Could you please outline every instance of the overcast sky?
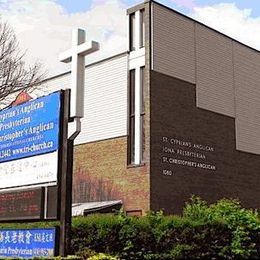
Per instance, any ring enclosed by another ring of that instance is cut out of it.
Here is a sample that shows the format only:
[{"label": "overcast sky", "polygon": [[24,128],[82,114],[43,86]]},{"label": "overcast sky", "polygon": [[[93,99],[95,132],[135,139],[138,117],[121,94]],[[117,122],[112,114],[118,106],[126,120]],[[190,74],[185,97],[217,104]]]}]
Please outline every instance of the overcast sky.
[{"label": "overcast sky", "polygon": [[[19,40],[22,49],[27,49],[27,56],[26,58],[28,62],[41,61],[51,76],[61,72],[67,71],[71,67],[58,62],[58,54],[71,47],[71,30],[78,27],[87,29],[87,38],[101,42],[101,52],[87,56],[87,62],[106,57],[120,52],[126,50],[126,20],[125,9],[138,3],[144,2],[141,0],[0,0],[0,17],[4,20],[8,21],[15,31]],[[260,0],[159,0],[157,1],[175,9],[204,23],[242,42],[260,50]]]}]

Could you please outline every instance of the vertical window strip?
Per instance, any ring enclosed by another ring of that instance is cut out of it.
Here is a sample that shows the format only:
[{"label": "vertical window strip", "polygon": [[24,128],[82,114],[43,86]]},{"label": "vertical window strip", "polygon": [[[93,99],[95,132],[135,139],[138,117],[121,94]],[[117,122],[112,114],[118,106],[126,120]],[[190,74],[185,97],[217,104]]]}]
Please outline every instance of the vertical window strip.
[{"label": "vertical window strip", "polygon": [[[128,164],[138,164],[144,161],[145,141],[145,103],[144,96],[145,98],[144,89],[144,67],[139,67],[141,68],[136,68],[141,72],[137,74],[135,69],[131,70],[130,69],[129,96],[129,125],[128,146]],[[138,90],[138,94],[139,104],[136,103],[136,80],[140,82],[140,89]],[[136,131],[136,127],[140,127],[140,132]],[[136,105],[140,108],[137,110]],[[139,150],[138,154],[135,153]],[[136,115],[136,111],[139,113]],[[138,79],[135,78],[138,76]],[[134,121],[138,120],[138,122]],[[135,135],[138,134],[138,136]]]},{"label": "vertical window strip", "polygon": [[144,67],[141,67],[140,70],[140,93],[140,100],[141,98],[140,105],[140,117],[141,133],[140,131],[141,136],[141,140],[140,145],[141,145],[140,149],[141,153],[141,162],[144,161],[145,142],[145,103],[144,96],[145,98],[144,87]]},{"label": "vertical window strip", "polygon": [[141,86],[141,78],[140,73],[141,75],[141,70],[139,66],[138,65],[135,69],[135,165],[139,165],[141,162],[141,127],[140,123],[141,123],[140,117],[141,111],[141,98],[140,94],[141,94],[140,90]]},{"label": "vertical window strip", "polygon": [[135,154],[135,70],[130,70],[130,79],[129,98],[129,143],[128,141],[129,149],[129,153],[128,164],[134,164]]},{"label": "vertical window strip", "polygon": [[140,46],[138,47],[143,48],[145,44],[145,25],[144,21],[145,9],[141,9],[143,10],[140,10],[140,26],[139,24],[140,28]]},{"label": "vertical window strip", "polygon": [[143,114],[145,113],[145,106],[144,95],[145,97],[144,92],[144,68],[146,67],[141,67],[140,70],[140,93],[141,91],[140,96],[141,100],[140,102],[141,110],[140,108],[141,114]]},{"label": "vertical window strip", "polygon": [[135,20],[135,13],[131,13],[133,14],[130,14],[130,20],[129,18],[130,24],[130,39],[129,37],[130,41],[130,51],[135,51],[135,46],[136,38],[135,40],[136,36],[135,38],[136,31]]}]

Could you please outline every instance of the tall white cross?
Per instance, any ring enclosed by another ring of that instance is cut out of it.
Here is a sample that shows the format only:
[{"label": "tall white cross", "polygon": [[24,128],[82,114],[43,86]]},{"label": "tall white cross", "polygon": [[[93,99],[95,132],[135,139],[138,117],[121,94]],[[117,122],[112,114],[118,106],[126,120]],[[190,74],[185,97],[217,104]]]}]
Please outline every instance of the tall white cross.
[{"label": "tall white cross", "polygon": [[76,118],[80,118],[84,117],[84,98],[85,64],[85,56],[89,54],[99,50],[99,43],[94,41],[86,42],[85,30],[81,29],[73,30],[72,39],[72,48],[59,55],[59,61],[67,63],[72,62],[71,77],[71,98],[70,117]]}]

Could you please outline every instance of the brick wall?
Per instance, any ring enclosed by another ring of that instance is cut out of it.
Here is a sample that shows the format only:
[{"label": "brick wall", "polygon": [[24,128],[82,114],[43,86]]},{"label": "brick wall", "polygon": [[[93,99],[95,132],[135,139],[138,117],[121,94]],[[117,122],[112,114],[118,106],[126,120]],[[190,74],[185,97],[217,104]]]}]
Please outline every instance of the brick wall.
[{"label": "brick wall", "polygon": [[244,207],[253,208],[260,208],[259,200],[260,192],[260,180],[259,176],[260,160],[260,156],[236,150],[235,129],[235,119],[231,117],[226,116],[196,107],[196,86],[190,83],[152,71],[151,74],[151,210],[165,209],[166,213],[181,213],[183,207],[186,201],[194,194],[200,196],[210,202],[214,202],[219,199],[224,198],[232,198],[239,199]]},{"label": "brick wall", "polygon": [[136,211],[141,210],[144,214],[149,208],[149,177],[147,167],[147,165],[133,168],[127,168],[127,137],[120,137],[118,138],[84,144],[76,146],[74,152],[75,156],[74,163],[73,196],[73,202],[86,202],[93,201],[116,200],[122,200],[126,211]]}]

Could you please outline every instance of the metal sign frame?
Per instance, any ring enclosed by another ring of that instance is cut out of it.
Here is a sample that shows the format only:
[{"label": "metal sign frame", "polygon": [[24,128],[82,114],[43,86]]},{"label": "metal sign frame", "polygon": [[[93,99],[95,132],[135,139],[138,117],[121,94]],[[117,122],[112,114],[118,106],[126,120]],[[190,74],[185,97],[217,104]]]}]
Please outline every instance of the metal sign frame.
[{"label": "metal sign frame", "polygon": [[[59,134],[58,165],[57,178],[57,217],[50,219],[55,219],[60,221],[60,227],[57,233],[57,244],[59,244],[59,255],[64,256],[68,254],[70,248],[71,234],[71,227],[72,205],[72,194],[73,160],[73,156],[74,138],[68,139],[68,122],[73,121],[70,117],[70,90],[60,90],[60,111]],[[44,193],[44,209],[42,213],[42,220],[46,220],[46,211],[48,207],[46,200],[46,190],[42,193]],[[35,221],[35,219],[23,219],[23,221]],[[19,220],[17,219],[10,222],[19,222]],[[21,190],[25,188],[24,186],[20,186]],[[32,185],[31,187],[36,187]]]}]

